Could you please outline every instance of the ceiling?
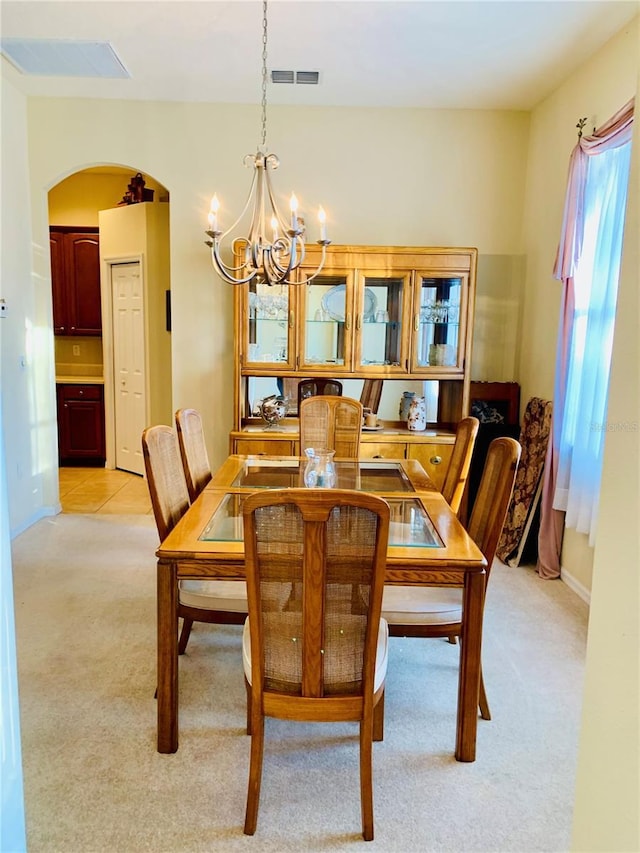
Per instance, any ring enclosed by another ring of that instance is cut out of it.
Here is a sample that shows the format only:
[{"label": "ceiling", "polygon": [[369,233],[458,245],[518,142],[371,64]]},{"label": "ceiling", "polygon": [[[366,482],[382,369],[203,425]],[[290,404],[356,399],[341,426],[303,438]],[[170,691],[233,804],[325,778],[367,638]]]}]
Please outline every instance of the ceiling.
[{"label": "ceiling", "polygon": [[[320,85],[268,84],[269,104],[498,109],[529,109],[552,92],[578,66],[640,12],[639,0],[598,0],[593,2],[542,0],[449,0],[442,2],[424,0],[270,0],[268,14],[268,69],[320,71]],[[1,0],[0,7],[1,38],[76,39],[108,41],[132,77],[123,79],[23,76],[10,67],[7,74],[29,95],[179,101],[259,103],[261,94],[262,4],[253,0],[137,0],[70,0]]]}]

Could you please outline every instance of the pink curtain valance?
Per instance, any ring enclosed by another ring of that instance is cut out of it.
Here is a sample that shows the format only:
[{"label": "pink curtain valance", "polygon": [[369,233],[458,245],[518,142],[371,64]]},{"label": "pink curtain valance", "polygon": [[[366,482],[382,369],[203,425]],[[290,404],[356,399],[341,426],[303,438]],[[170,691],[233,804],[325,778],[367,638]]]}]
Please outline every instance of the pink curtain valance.
[{"label": "pink curtain valance", "polygon": [[588,157],[629,143],[632,137],[635,98],[632,98],[613,116],[590,136],[581,137],[572,152],[569,165],[569,177],[560,240],[554,268],[554,278],[564,281],[573,276],[576,263],[580,256],[582,247],[582,228],[575,226],[583,220],[584,191],[586,176]]}]

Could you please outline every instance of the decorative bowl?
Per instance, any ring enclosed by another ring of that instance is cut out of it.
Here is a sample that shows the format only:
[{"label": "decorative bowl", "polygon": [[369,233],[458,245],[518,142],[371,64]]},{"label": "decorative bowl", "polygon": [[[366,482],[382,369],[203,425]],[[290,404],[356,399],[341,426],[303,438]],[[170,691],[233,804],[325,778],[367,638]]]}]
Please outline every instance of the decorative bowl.
[{"label": "decorative bowl", "polygon": [[260,415],[269,428],[276,425],[286,417],[288,407],[286,399],[278,395],[271,395],[263,400],[259,408]]}]

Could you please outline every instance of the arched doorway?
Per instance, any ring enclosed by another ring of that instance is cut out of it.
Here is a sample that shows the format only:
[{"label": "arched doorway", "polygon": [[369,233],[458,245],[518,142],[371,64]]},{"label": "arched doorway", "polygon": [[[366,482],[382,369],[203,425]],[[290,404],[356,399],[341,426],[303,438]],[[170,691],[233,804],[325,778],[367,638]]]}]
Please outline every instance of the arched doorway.
[{"label": "arched doorway", "polygon": [[[91,277],[98,263],[99,294],[89,286],[90,299],[99,298],[98,322],[66,326],[58,325],[54,331],[60,465],[105,465],[109,468],[121,467],[141,475],[140,433],[143,426],[171,415],[171,338],[168,312],[170,284],[169,259],[169,194],[165,187],[142,172],[145,193],[135,194],[137,167],[106,165],[77,170],[50,189],[48,196],[49,223],[52,237],[57,233],[66,241],[65,256],[71,269],[76,258],[88,258],[89,267],[80,268],[76,277]],[[137,325],[124,328],[119,297],[124,287],[122,269],[136,272],[129,280],[140,285],[136,310]],[[132,422],[130,409],[125,408],[127,364],[123,369],[123,357],[134,358],[139,359],[129,373],[139,379],[138,389],[128,397],[138,401],[137,422]],[[56,271],[52,253],[55,316]],[[131,452],[116,453],[120,445]],[[76,298],[77,307],[83,305],[81,298]]]}]

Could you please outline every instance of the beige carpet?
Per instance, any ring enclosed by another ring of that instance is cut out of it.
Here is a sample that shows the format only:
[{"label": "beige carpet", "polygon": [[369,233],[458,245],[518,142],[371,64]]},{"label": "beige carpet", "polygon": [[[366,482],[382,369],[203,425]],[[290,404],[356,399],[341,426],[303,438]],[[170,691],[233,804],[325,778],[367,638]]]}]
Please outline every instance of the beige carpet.
[{"label": "beige carpet", "polygon": [[506,851],[510,853],[569,850],[587,615],[587,607],[560,581],[541,581],[531,569],[494,566],[486,607],[484,669],[493,721],[479,721],[477,762],[463,765],[453,759],[458,649],[444,640],[392,639],[387,684],[385,741],[374,746],[375,842],[366,845],[360,834],[357,727],[353,725],[304,725],[268,720],[263,786],[257,833],[252,839],[242,834],[250,741],[243,732],[245,710],[239,627],[196,626],[186,656],[180,660],[180,749],[174,756],[159,755],[155,748],[155,528],[151,516],[61,515],[37,523],[13,542],[13,554],[28,850],[67,853],[158,851],[320,851],[363,849],[387,851]]}]

